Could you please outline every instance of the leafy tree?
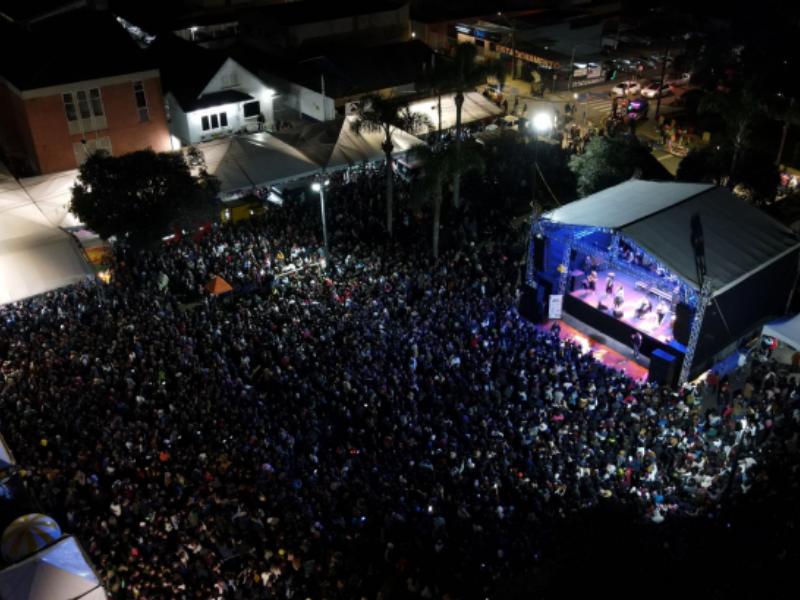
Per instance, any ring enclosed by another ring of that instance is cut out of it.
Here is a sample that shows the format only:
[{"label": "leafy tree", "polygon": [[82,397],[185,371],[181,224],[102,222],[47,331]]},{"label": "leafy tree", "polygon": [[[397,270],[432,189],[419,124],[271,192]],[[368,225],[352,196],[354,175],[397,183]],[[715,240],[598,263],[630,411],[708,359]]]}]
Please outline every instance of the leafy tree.
[{"label": "leafy tree", "polygon": [[577,177],[577,191],[580,196],[586,196],[629,179],[635,175],[650,178],[659,178],[653,164],[654,158],[647,147],[639,143],[635,137],[595,137],[587,144],[584,154],[573,156],[570,160],[569,167]]},{"label": "leafy tree", "polygon": [[[462,43],[457,46],[449,77],[452,83],[451,89],[456,91],[454,100],[456,108],[455,141],[455,150],[456,154],[460,152],[462,135],[462,111],[465,93],[486,82],[488,76],[493,75],[502,82],[505,78],[505,65],[502,61],[492,60],[477,62],[477,47],[470,43]],[[452,174],[453,203],[456,208],[460,205],[460,172],[456,171]]]},{"label": "leafy tree", "polygon": [[421,159],[423,174],[420,184],[419,191],[431,200],[433,211],[432,249],[434,258],[438,258],[439,250],[439,241],[441,225],[442,191],[444,181],[455,172],[464,173],[471,171],[483,172],[484,163],[476,147],[475,142],[462,147],[460,152],[456,152],[454,145],[429,147],[422,145],[412,149],[412,154]]},{"label": "leafy tree", "polygon": [[430,129],[432,125],[426,115],[410,111],[408,103],[401,99],[392,97],[386,98],[376,95],[364,97],[361,104],[363,108],[359,116],[351,125],[353,132],[360,136],[363,131],[370,132],[379,132],[383,134],[382,149],[385,155],[386,185],[387,232],[391,238],[393,231],[393,182],[392,153],[394,149],[392,138],[393,132],[398,129],[416,133],[426,127]]},{"label": "leafy tree", "polygon": [[680,163],[676,178],[681,181],[713,183],[719,185],[727,182],[731,188],[736,187],[738,191],[757,204],[768,202],[774,198],[779,181],[779,173],[771,155],[764,150],[756,149],[746,150],[739,161],[736,172],[731,175],[727,174],[733,150],[731,146],[709,146],[693,149]]},{"label": "leafy tree", "polygon": [[134,245],[140,246],[156,240],[173,226],[212,205],[212,200],[220,188],[216,179],[202,170],[199,177],[193,177],[181,153],[157,153],[149,149],[115,157],[101,151],[93,153],[82,165],[78,179],[72,190],[71,211],[104,239],[114,236],[125,238]]}]

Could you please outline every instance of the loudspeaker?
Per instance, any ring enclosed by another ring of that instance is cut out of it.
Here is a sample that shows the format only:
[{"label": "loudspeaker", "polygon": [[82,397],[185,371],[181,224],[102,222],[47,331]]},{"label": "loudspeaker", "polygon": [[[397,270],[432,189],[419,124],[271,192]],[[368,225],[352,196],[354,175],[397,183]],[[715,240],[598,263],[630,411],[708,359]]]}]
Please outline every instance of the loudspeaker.
[{"label": "loudspeaker", "polygon": [[680,361],[676,356],[657,348],[650,356],[650,362],[648,380],[657,382],[662,385],[672,386],[676,385],[680,374]]},{"label": "loudspeaker", "polygon": [[528,285],[522,285],[518,309],[521,316],[526,319],[533,322],[540,322],[543,317],[543,306],[540,301],[538,290]]},{"label": "loudspeaker", "polygon": [[675,319],[673,325],[673,336],[676,341],[681,344],[686,345],[689,341],[693,313],[690,307],[684,303],[680,303],[676,305],[675,314]]},{"label": "loudspeaker", "polygon": [[545,254],[546,242],[545,238],[539,235],[533,236],[534,265],[534,269],[539,272],[545,271]]}]

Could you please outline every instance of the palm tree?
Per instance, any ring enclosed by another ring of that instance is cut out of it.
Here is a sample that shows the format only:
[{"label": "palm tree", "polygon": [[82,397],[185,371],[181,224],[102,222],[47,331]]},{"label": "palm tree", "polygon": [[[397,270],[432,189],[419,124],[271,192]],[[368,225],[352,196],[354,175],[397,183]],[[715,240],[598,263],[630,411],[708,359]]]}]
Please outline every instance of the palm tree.
[{"label": "palm tree", "polygon": [[[492,75],[502,82],[504,81],[506,72],[504,62],[497,60],[487,60],[483,62],[477,62],[477,47],[470,43],[462,43],[457,46],[453,62],[451,75],[452,87],[456,92],[454,100],[456,107],[456,124],[455,151],[457,155],[461,150],[462,126],[462,109],[464,101],[464,93],[473,89],[478,85],[485,83],[488,76]],[[453,172],[453,205],[458,208],[460,202],[460,171]]]},{"label": "palm tree", "polygon": [[483,171],[484,163],[475,143],[463,147],[457,152],[454,145],[444,146],[438,145],[431,147],[420,145],[409,152],[415,156],[421,159],[423,175],[420,184],[420,192],[431,200],[433,207],[433,218],[432,247],[434,259],[438,259],[439,251],[439,241],[441,225],[441,210],[443,198],[442,190],[444,181],[455,173],[465,173],[472,170]]},{"label": "palm tree", "polygon": [[392,153],[394,149],[392,138],[394,131],[398,129],[415,133],[426,127],[432,127],[429,119],[421,113],[411,112],[407,103],[401,99],[392,97],[386,98],[376,95],[372,95],[362,99],[361,105],[363,110],[351,125],[353,132],[360,136],[362,132],[378,132],[383,134],[383,139],[381,147],[385,155],[386,185],[387,231],[391,238],[393,231],[393,180]]}]

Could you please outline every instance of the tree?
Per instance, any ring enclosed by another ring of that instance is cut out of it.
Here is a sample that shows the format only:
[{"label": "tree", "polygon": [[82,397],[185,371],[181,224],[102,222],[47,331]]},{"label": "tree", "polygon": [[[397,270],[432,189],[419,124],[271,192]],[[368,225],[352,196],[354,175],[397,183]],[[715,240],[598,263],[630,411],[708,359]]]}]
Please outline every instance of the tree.
[{"label": "tree", "polygon": [[[488,60],[480,63],[476,62],[477,54],[477,47],[470,43],[462,43],[457,46],[451,69],[450,78],[452,82],[452,87],[456,92],[454,100],[456,108],[455,141],[455,154],[459,153],[461,149],[462,131],[462,111],[464,100],[464,93],[473,89],[478,85],[486,82],[488,76],[492,75],[502,82],[505,78],[505,66],[502,61]],[[453,202],[454,206],[458,207],[460,203],[460,172],[456,171],[452,176]]]},{"label": "tree", "polygon": [[379,132],[383,134],[383,139],[381,147],[385,155],[386,187],[387,232],[391,238],[393,231],[393,180],[392,153],[394,149],[392,141],[393,132],[398,129],[416,133],[424,127],[432,128],[428,118],[424,115],[410,111],[408,103],[398,98],[386,98],[376,95],[363,98],[361,105],[363,110],[351,125],[352,130],[359,136],[363,132]]},{"label": "tree", "polygon": [[463,173],[471,171],[483,172],[484,163],[474,143],[463,146],[460,152],[456,153],[454,145],[442,146],[438,145],[431,147],[422,145],[418,146],[411,151],[416,157],[420,158],[423,164],[422,170],[423,174],[420,184],[420,192],[431,201],[433,210],[432,248],[434,259],[438,259],[439,251],[439,241],[441,226],[441,212],[443,197],[442,188],[446,179],[456,172]]},{"label": "tree", "polygon": [[149,149],[115,157],[101,151],[93,153],[81,166],[78,179],[72,190],[71,211],[89,227],[105,239],[114,236],[125,238],[134,245],[140,246],[158,239],[173,225],[210,205],[219,188],[218,181],[203,170],[198,178],[192,176],[183,156],[179,153],[157,153]]},{"label": "tree", "polygon": [[653,157],[648,148],[632,137],[594,137],[587,145],[584,154],[573,156],[570,160],[569,167],[577,177],[577,191],[580,196],[586,196],[629,179],[635,175],[646,174],[648,178],[653,178]]}]

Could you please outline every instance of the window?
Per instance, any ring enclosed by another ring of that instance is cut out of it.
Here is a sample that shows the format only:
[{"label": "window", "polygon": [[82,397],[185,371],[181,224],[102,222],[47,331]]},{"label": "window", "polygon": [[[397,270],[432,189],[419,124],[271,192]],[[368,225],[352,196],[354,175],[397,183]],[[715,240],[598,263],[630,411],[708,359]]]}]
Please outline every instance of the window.
[{"label": "window", "polygon": [[65,93],[62,95],[64,103],[66,116],[67,120],[71,122],[77,120],[77,113],[72,94],[70,93]]},{"label": "window", "polygon": [[109,137],[102,137],[96,138],[92,137],[73,144],[74,153],[76,160],[78,166],[82,165],[88,157],[98,150],[102,150],[106,152],[110,155],[112,154],[111,142]]},{"label": "window", "polygon": [[92,113],[96,116],[103,116],[104,113],[99,89],[93,87],[90,91],[90,98]]},{"label": "window", "polygon": [[260,113],[260,105],[258,100],[243,104],[243,114],[245,118],[253,117],[257,117]]},{"label": "window", "polygon": [[201,127],[203,131],[205,131],[227,127],[228,125],[227,113],[221,112],[222,113],[207,115],[201,117]]},{"label": "window", "polygon": [[91,116],[89,105],[86,92],[82,90],[77,92],[78,107],[80,115],[82,119],[89,119]]},{"label": "window", "polygon": [[134,94],[140,123],[149,121],[149,110],[143,84],[141,80],[134,82]]}]

